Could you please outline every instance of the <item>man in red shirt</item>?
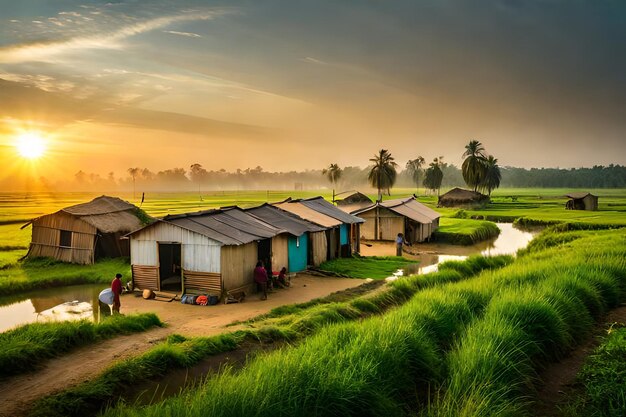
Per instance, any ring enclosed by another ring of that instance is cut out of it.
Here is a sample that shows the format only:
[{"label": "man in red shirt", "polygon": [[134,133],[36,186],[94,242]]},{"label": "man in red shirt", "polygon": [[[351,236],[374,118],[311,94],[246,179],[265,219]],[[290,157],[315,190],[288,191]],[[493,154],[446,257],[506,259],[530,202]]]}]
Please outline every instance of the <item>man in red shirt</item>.
[{"label": "man in red shirt", "polygon": [[253,274],[254,280],[257,284],[258,289],[263,292],[261,300],[267,300],[267,287],[268,277],[267,272],[264,267],[262,261],[258,261],[254,270]]},{"label": "man in red shirt", "polygon": [[120,306],[121,306],[120,299],[120,295],[122,292],[122,284],[121,279],[122,275],[119,273],[117,273],[111,284],[111,289],[114,295],[113,304],[113,314],[119,314]]}]

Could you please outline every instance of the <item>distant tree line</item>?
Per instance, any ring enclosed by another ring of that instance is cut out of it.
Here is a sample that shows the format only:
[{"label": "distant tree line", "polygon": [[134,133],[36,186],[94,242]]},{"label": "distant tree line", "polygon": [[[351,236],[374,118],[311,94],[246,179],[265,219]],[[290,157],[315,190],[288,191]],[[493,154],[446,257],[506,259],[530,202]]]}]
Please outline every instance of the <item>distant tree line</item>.
[{"label": "distant tree line", "polygon": [[[238,169],[230,172],[223,169],[215,170],[207,170],[199,164],[193,164],[187,169],[179,167],[154,172],[147,168],[141,167],[130,168],[119,178],[112,171],[104,176],[97,174],[80,171],[65,182],[53,182],[41,177],[38,182],[50,189],[69,190],[93,190],[112,191],[116,190],[137,191],[197,191],[251,189],[318,189],[332,186],[337,192],[355,189],[369,188],[373,185],[368,179],[372,166],[364,168],[354,166],[340,167],[336,164],[327,167],[325,174],[323,169],[283,172],[269,172],[258,166],[254,168]],[[556,188],[626,188],[626,166],[612,164],[607,166],[598,165],[590,168],[561,169],[557,168],[532,168],[500,167],[501,178],[500,187],[524,188],[529,187]],[[416,188],[431,193],[437,193],[439,188],[467,187],[460,168],[443,161],[443,157],[436,157],[429,164],[416,158],[419,165],[412,160],[402,170],[398,170],[393,187]],[[381,191],[388,191],[383,179]],[[384,153],[383,162],[389,156]],[[380,158],[380,152],[373,159]]]}]

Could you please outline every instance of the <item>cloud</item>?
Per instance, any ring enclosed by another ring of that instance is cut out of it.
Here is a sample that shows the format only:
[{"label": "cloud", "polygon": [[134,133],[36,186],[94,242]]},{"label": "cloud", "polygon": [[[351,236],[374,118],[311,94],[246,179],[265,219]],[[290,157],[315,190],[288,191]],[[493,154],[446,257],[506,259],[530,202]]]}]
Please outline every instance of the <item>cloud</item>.
[{"label": "cloud", "polygon": [[72,37],[66,40],[13,45],[0,49],[0,63],[13,63],[47,61],[53,60],[54,57],[67,52],[89,49],[120,49],[124,46],[120,42],[130,37],[165,27],[177,22],[208,20],[224,13],[224,11],[209,11],[202,13],[189,13],[160,17],[127,25],[108,33],[99,33],[92,35]]},{"label": "cloud", "polygon": [[311,57],[305,57],[301,59],[301,61],[315,64],[320,65],[328,65],[328,63],[324,61]]},{"label": "cloud", "polygon": [[164,31],[162,32],[167,33],[175,35],[183,36],[187,37],[198,38],[202,37],[201,35],[194,33],[187,32],[171,31]]}]

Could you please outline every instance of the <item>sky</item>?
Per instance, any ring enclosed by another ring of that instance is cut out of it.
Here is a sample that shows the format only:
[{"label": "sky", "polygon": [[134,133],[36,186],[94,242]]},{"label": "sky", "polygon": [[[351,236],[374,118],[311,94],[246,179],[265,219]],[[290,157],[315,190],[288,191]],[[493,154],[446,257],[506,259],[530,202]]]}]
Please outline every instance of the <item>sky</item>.
[{"label": "sky", "polygon": [[[260,165],[267,171],[318,169],[337,162],[340,166],[365,166],[379,149],[388,149],[400,165],[420,155],[429,160],[442,154],[445,161],[460,166],[465,144],[476,138],[503,166],[564,168],[626,163],[626,2],[619,0],[388,0],[293,0],[199,1],[0,0],[0,156],[5,178],[27,165],[46,177],[72,176],[76,171],[124,174],[128,167],[147,167],[153,171],[199,163],[207,169],[243,169]],[[21,161],[14,144],[21,133],[34,131],[45,139],[46,151],[40,160]]]}]

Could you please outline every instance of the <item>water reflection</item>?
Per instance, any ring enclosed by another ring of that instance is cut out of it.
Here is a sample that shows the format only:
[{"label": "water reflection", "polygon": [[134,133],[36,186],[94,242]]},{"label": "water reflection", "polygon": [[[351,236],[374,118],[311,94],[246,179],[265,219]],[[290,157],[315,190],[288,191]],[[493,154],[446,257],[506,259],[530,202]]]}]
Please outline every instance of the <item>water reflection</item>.
[{"label": "water reflection", "polygon": [[36,322],[71,320],[89,319],[99,321],[98,295],[101,290],[106,287],[106,284],[91,284],[49,289],[19,295],[0,298],[0,333],[7,330],[20,325]]},{"label": "water reflection", "polygon": [[[404,257],[419,261],[419,264],[410,266],[394,273],[392,277],[386,279],[390,281],[394,280],[401,276],[430,273],[438,270],[438,264],[451,260],[463,260],[472,255],[481,254],[485,256],[491,256],[509,254],[513,255],[520,249],[525,247],[539,231],[520,230],[509,223],[496,223],[501,232],[498,237],[493,239],[468,246],[437,244],[417,244],[405,251]],[[383,255],[391,255],[386,253],[385,249],[395,250],[393,242],[389,244],[389,248],[385,248],[386,243],[376,243],[376,245],[383,245]]]}]

